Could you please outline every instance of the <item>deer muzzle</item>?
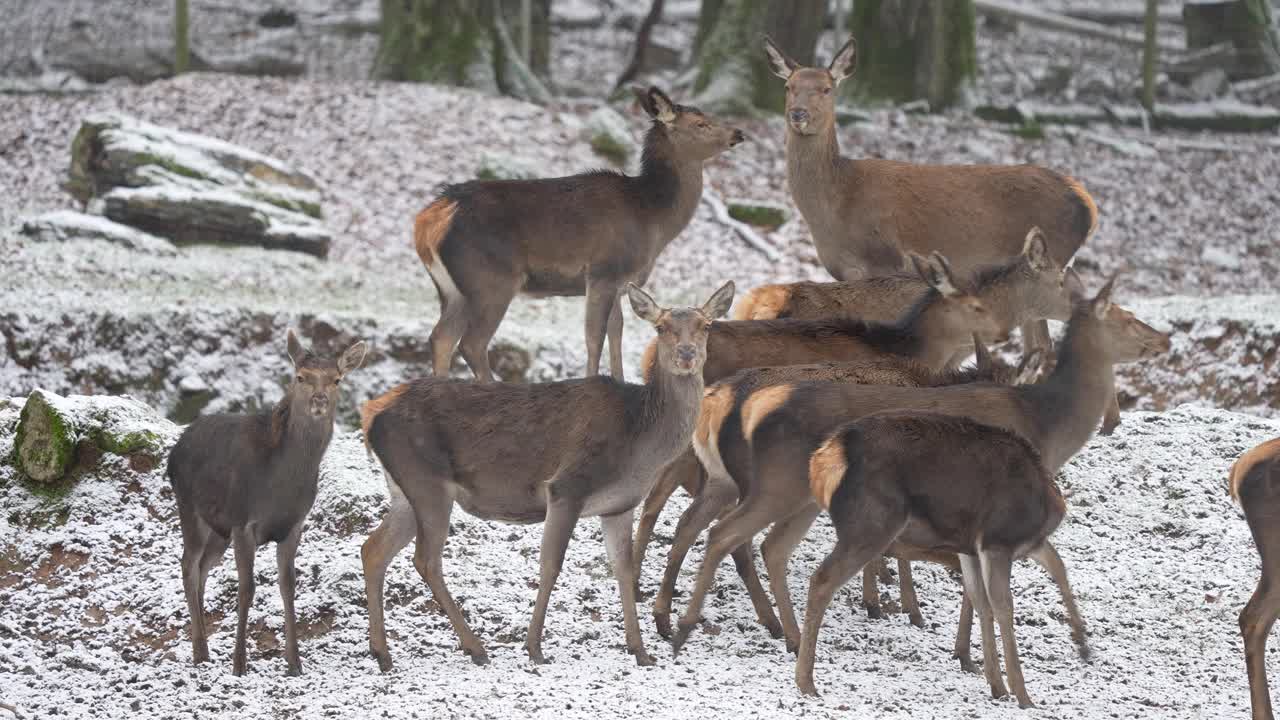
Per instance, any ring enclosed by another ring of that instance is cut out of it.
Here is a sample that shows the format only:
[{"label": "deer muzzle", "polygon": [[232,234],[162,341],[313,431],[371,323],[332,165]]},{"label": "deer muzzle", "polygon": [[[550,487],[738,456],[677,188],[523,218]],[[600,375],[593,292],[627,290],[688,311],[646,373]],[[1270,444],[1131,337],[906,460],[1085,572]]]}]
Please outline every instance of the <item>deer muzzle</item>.
[{"label": "deer muzzle", "polygon": [[315,417],[321,417],[328,414],[328,408],[329,404],[327,396],[323,393],[315,393],[310,400],[310,408],[311,414]]},{"label": "deer muzzle", "polygon": [[697,347],[690,344],[682,344],[677,346],[675,350],[676,362],[677,367],[682,370],[693,370],[697,357]]},{"label": "deer muzzle", "polygon": [[806,109],[800,108],[793,108],[788,113],[788,118],[794,129],[802,131],[807,128],[810,118],[810,114]]}]

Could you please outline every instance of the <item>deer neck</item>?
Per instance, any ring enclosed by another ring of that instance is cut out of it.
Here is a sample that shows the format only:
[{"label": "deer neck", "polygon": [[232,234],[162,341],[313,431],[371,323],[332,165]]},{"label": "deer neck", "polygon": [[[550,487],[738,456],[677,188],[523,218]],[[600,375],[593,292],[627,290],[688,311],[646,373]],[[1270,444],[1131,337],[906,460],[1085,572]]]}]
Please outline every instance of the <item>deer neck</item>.
[{"label": "deer neck", "polygon": [[677,375],[658,365],[645,386],[645,422],[652,452],[673,457],[688,445],[700,410],[704,387],[703,375],[701,371],[686,375]]},{"label": "deer neck", "polygon": [[702,194],[703,186],[703,160],[680,156],[661,124],[656,122],[647,133],[642,151],[640,173],[636,178],[636,186],[639,190],[638,199],[652,229],[651,237],[660,252],[691,221]]},{"label": "deer neck", "polygon": [[824,227],[834,222],[838,204],[835,199],[841,189],[839,178],[840,157],[838,140],[834,120],[828,130],[812,135],[804,135],[796,132],[788,126],[786,144],[787,175],[793,198],[809,225]]},{"label": "deer neck", "polygon": [[307,413],[294,413],[291,408],[291,398],[287,395],[277,403],[272,413],[272,436],[275,452],[284,459],[284,464],[301,469],[313,469],[318,467],[331,439],[333,430],[333,418],[329,416],[316,418]]},{"label": "deer neck", "polygon": [[1041,449],[1042,458],[1049,471],[1055,472],[1088,442],[1103,416],[1107,403],[1114,393],[1114,371],[1097,323],[1090,318],[1082,318],[1077,315],[1070,323],[1059,353],[1057,364],[1051,375],[1039,384],[1029,386],[1027,390],[1038,425],[1046,434]]}]

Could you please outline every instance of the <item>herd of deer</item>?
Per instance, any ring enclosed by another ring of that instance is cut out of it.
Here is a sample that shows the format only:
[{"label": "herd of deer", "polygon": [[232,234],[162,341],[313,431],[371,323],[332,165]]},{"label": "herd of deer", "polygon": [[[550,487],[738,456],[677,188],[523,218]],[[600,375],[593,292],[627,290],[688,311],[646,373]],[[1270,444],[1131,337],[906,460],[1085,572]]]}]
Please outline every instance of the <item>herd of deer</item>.
[{"label": "herd of deer", "polygon": [[[636,608],[641,563],[657,517],[677,486],[694,496],[677,528],[653,611],[657,629],[679,651],[696,625],[722,559],[731,554],[760,622],[798,656],[795,679],[802,693],[816,694],[813,670],[818,632],[833,593],[861,569],[867,614],[880,616],[877,570],[881,555],[897,558],[903,609],[921,626],[909,562],[922,559],[960,570],[964,599],[954,652],[964,670],[978,672],[969,654],[972,613],[979,615],[985,676],[995,697],[1005,696],[993,625],[999,623],[1009,682],[1021,706],[1029,706],[1014,635],[1009,577],[1015,558],[1034,558],[1059,586],[1079,652],[1088,657],[1086,631],[1051,537],[1067,508],[1053,477],[1100,425],[1107,434],[1119,423],[1112,366],[1166,352],[1170,340],[1112,302],[1113,279],[1090,298],[1067,263],[1097,227],[1097,208],[1078,181],[1038,166],[939,166],[841,157],[834,118],[835,87],[854,72],[856,50],[850,39],[827,68],[800,67],[766,39],[770,66],[786,83],[786,169],[792,196],[813,234],[819,258],[838,282],[769,285],[751,291],[726,323],[735,288],[727,282],[700,307],[664,308],[642,289],[660,252],[689,223],[702,192],[703,162],[745,140],[741,132],[652,88],[636,94],[651,120],[638,176],[601,172],[531,181],[473,181],[449,187],[415,219],[414,245],[439,294],[442,314],[429,336],[434,377],[410,380],[363,405],[364,440],[383,468],[392,500],[388,513],[362,547],[372,652],[383,671],[391,668],[383,615],[383,579],[393,556],[416,539],[413,561],[475,664],[489,658],[444,582],[442,556],[454,502],[476,517],[512,523],[544,523],[537,599],[525,644],[529,657],[540,664],[544,617],[573,529],[581,517],[599,516],[623,604],[626,645],[641,666],[654,663],[645,647]],[[357,342],[334,361],[305,349],[290,330],[287,348],[297,374],[275,409],[258,415],[204,417],[191,424],[173,450],[167,468],[177,498],[184,543],[182,566],[195,662],[209,659],[202,603],[205,578],[233,542],[240,584],[234,672],[244,672],[246,619],[254,590],[254,549],[276,541],[289,671],[300,673],[294,614],[294,554],[317,489],[318,469],[332,432],[339,380],[362,363],[365,345]],[[493,383],[486,350],[513,297],[586,294],[587,378],[541,384]],[[1255,718],[1271,718],[1264,664],[1265,638],[1280,608],[1280,520],[1279,439],[1247,453],[1232,470],[1230,490],[1243,506],[1263,558],[1263,581],[1241,617]],[[790,555],[823,510],[834,525],[837,543],[811,577],[803,627],[797,622],[787,581]],[[657,330],[643,357],[644,385],[623,383],[621,295],[624,291],[635,314]],[[712,522],[694,591],[674,630],[670,618],[675,585],[688,550]],[[1004,340],[1019,326],[1028,352],[1015,368],[990,355],[985,344]],[[761,549],[778,615],[756,574],[752,540],[770,527]],[[1046,319],[1067,323],[1051,372],[1041,372],[1051,352]],[[480,383],[447,378],[456,345]],[[607,335],[612,379],[597,375]],[[632,536],[634,509],[643,503],[639,532]],[[958,369],[971,351],[977,366]]]}]

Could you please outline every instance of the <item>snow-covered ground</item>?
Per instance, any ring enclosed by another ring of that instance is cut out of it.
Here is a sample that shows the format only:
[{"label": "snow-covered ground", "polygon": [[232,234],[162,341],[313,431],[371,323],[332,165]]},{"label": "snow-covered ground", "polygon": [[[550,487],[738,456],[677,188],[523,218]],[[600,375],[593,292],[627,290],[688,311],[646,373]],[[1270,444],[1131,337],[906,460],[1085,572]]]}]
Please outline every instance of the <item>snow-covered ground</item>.
[{"label": "snow-covered ground", "polygon": [[[949,655],[958,615],[958,584],[931,566],[915,572],[929,628],[917,630],[898,614],[875,622],[850,605],[859,595],[852,585],[837,596],[820,639],[816,676],[823,698],[805,700],[793,687],[793,658],[754,621],[749,600],[727,563],[706,613],[715,630],[695,633],[677,661],[648,621],[642,630],[659,666],[639,669],[625,652],[618,592],[608,567],[598,522],[586,519],[578,527],[552,600],[545,642],[551,665],[529,664],[521,647],[536,592],[540,528],[492,524],[455,512],[445,556],[446,578],[490,652],[492,664],[473,667],[405,552],[391,566],[388,588],[388,624],[395,670],[383,676],[367,652],[367,620],[358,548],[384,508],[385,489],[355,433],[338,434],[322,469],[320,493],[297,559],[304,676],[289,679],[280,652],[282,619],[273,552],[258,553],[257,598],[251,616],[250,672],[241,679],[230,675],[236,588],[231,557],[210,576],[205,607],[215,617],[209,666],[192,667],[179,565],[181,541],[163,467],[140,473],[110,454],[62,501],[40,500],[14,481],[12,467],[0,469],[0,701],[15,704],[26,717],[417,717],[867,717],[1212,718],[1244,716],[1248,700],[1235,616],[1256,582],[1257,560],[1244,522],[1226,494],[1226,470],[1239,452],[1280,432],[1280,421],[1187,406],[1167,413],[1131,413],[1114,437],[1094,440],[1062,473],[1071,513],[1055,536],[1090,629],[1094,658],[1087,664],[1076,657],[1056,589],[1039,568],[1022,562],[1014,575],[1018,638],[1036,711],[1019,711],[1012,700],[992,701],[980,676],[962,674]],[[802,599],[809,574],[834,540],[822,521],[797,552],[789,578]],[[647,596],[658,584],[665,547],[686,500],[680,496],[665,513],[642,582]],[[0,455],[8,452],[21,398],[0,401]],[[700,552],[694,552],[679,585],[687,593]],[[177,428],[157,420],[157,428],[172,437]]]}]

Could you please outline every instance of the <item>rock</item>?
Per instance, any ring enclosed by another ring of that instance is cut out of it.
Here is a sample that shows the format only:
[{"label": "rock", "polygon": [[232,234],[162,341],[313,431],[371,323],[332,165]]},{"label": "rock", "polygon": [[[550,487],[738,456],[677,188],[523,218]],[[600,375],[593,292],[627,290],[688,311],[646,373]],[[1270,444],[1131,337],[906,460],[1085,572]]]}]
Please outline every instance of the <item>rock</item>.
[{"label": "rock", "polygon": [[1209,246],[1205,246],[1201,253],[1201,260],[1206,263],[1230,270],[1238,270],[1242,267],[1242,262],[1239,256],[1230,250]]},{"label": "rock", "polygon": [[170,241],[113,221],[104,217],[71,210],[60,210],[24,220],[20,230],[23,235],[39,242],[63,242],[80,239],[100,240],[113,243],[136,251],[159,255],[175,255],[177,250]]},{"label": "rock", "polygon": [[1215,67],[1196,74],[1189,83],[1191,95],[1194,99],[1199,101],[1210,100],[1227,94],[1231,89],[1231,83],[1227,73],[1223,68]]},{"label": "rock", "polygon": [[846,106],[837,106],[835,113],[837,123],[841,128],[854,123],[866,122],[870,122],[874,119],[870,113]]},{"label": "rock", "polygon": [[761,201],[737,198],[739,199],[727,199],[726,204],[730,218],[755,226],[768,228],[772,230],[784,224],[789,219],[789,209],[785,205],[768,201]]},{"label": "rock", "polygon": [[551,21],[553,25],[566,28],[593,28],[602,25],[605,19],[605,14],[599,3],[588,0],[559,0],[551,4]]},{"label": "rock", "polygon": [[139,453],[160,457],[167,443],[166,432],[155,430],[158,424],[166,429],[173,428],[145,405],[126,396],[76,396],[62,397],[38,388],[30,394],[24,406],[17,426],[14,447],[15,465],[33,481],[51,484],[63,478],[75,465],[78,457],[93,457],[95,453],[77,451],[84,442],[99,451],[123,456]]},{"label": "rock", "polygon": [[540,167],[532,161],[501,153],[487,151],[482,154],[481,163],[477,170],[476,177],[483,180],[504,179],[533,179],[541,176]]},{"label": "rock", "polygon": [[202,53],[204,67],[198,68],[202,70],[257,76],[300,76],[305,74],[307,66],[301,47],[301,39],[295,31],[280,31],[268,34],[237,46],[234,52],[218,54],[208,51]]},{"label": "rock", "polygon": [[1158,156],[1158,152],[1153,148],[1138,141],[1094,132],[1085,132],[1080,135],[1124,155],[1141,158],[1152,158]]},{"label": "rock", "polygon": [[178,386],[180,391],[185,394],[191,394],[204,392],[208,390],[208,385],[197,375],[192,374],[183,377],[179,382]]},{"label": "rock", "polygon": [[79,76],[73,73],[64,71],[48,71],[39,75],[28,77],[0,77],[0,94],[70,94],[91,92],[97,89]]},{"label": "rock", "polygon": [[214,138],[162,127],[114,113],[99,113],[86,118],[74,139],[67,191],[83,203],[100,200],[106,217],[179,243],[202,242],[235,243],[296,250],[325,258],[332,235],[321,223],[320,193],[313,179],[281,161]]},{"label": "rock", "polygon": [[615,110],[607,106],[603,106],[590,113],[586,120],[584,134],[594,151],[619,166],[625,166],[632,158],[637,157],[640,149],[639,144],[635,141],[625,118]]},{"label": "rock", "polygon": [[969,155],[978,162],[988,164],[997,162],[1001,156],[999,152],[989,144],[972,138],[961,141],[957,149]]}]

